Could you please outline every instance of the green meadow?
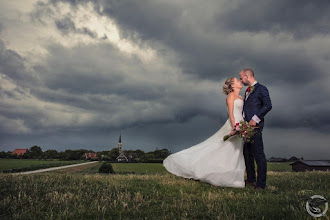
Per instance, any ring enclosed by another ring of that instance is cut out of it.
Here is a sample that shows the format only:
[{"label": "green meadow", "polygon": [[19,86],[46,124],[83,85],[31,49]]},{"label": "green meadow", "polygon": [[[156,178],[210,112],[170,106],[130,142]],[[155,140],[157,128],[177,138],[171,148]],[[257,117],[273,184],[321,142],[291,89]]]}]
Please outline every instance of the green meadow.
[{"label": "green meadow", "polygon": [[[256,191],[250,186],[243,188],[231,188],[219,187],[193,180],[184,179],[167,173],[161,164],[126,164],[112,163],[113,167],[117,174],[96,174],[101,163],[92,166],[87,166],[85,170],[76,170],[66,173],[55,172],[27,175],[0,174],[1,195],[0,204],[0,219],[314,219],[305,211],[305,203],[309,197],[316,194],[321,195],[330,200],[330,173],[321,171],[300,173],[285,171],[284,167],[290,168],[289,164],[273,163],[268,165],[267,189],[263,191]],[[318,219],[329,219],[330,210],[326,216]]]}]

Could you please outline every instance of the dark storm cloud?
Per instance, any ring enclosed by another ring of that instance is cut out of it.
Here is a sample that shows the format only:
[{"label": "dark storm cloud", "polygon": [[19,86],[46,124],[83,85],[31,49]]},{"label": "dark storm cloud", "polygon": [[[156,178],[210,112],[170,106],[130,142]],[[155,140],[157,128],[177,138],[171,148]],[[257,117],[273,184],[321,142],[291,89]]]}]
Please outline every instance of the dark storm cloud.
[{"label": "dark storm cloud", "polygon": [[[104,7],[99,13],[107,15],[119,24],[122,35],[136,42],[147,42],[152,44],[152,41],[160,42],[179,53],[181,66],[187,74],[193,74],[205,79],[219,80],[219,76],[237,74],[243,67],[252,67],[259,72],[265,75],[264,79],[267,83],[278,80],[286,80],[295,83],[303,83],[322,75],[315,65],[314,60],[307,56],[303,48],[290,48],[290,39],[283,38],[283,42],[276,41],[267,48],[254,48],[263,44],[265,39],[261,39],[259,44],[257,39],[248,40],[243,37],[240,41],[229,36],[233,30],[238,31],[247,31],[251,33],[267,33],[276,26],[280,27],[273,35],[285,32],[293,34],[302,30],[318,35],[325,33],[322,25],[328,25],[327,18],[329,13],[326,13],[329,6],[323,6],[324,1],[314,3],[296,1],[286,5],[286,1],[275,2],[261,2],[257,3],[250,1],[238,1],[210,2],[209,8],[193,2],[189,4],[158,1],[108,1],[95,3],[95,8]],[[286,40],[289,46],[283,50],[278,50],[276,44],[285,43]],[[69,1],[73,6],[87,1]],[[318,15],[314,15],[317,8],[323,8]],[[286,16],[281,16],[284,9],[289,11]],[[258,29],[251,27],[247,23],[258,25]],[[299,19],[306,13],[308,18]],[[248,16],[248,14],[255,14],[255,16]],[[296,19],[290,20],[291,16]],[[313,19],[308,19],[312,15]]]},{"label": "dark storm cloud", "polygon": [[[35,75],[31,72],[31,70],[27,68],[25,58],[24,58],[15,51],[7,48],[1,38],[0,39],[0,74],[2,74],[7,77],[11,80],[15,82],[15,84],[19,85],[23,87],[34,85],[38,84],[38,80]],[[22,88],[15,88],[14,93],[13,93],[6,91],[2,91],[4,95],[5,93],[9,96],[11,96],[14,98],[19,99],[19,95],[17,94],[22,94],[27,95]],[[0,37],[1,35],[1,29],[0,31]]]},{"label": "dark storm cloud", "polygon": [[[124,127],[132,127],[151,124],[166,123],[173,121],[185,122],[197,114],[217,115],[209,107],[205,98],[201,97],[207,105],[199,107],[194,97],[183,88],[176,88],[177,85],[171,85],[159,83],[169,81],[165,78],[171,77],[167,69],[160,68],[155,64],[145,64],[135,55],[127,55],[109,44],[80,45],[71,49],[54,43],[47,47],[48,55],[45,59],[44,65],[33,66],[34,73],[38,76],[38,86],[29,87],[29,94],[34,98],[35,106],[31,105],[26,108],[19,108],[14,111],[10,111],[15,105],[10,102],[2,105],[1,109],[2,115],[8,119],[20,118],[24,121],[24,125],[33,133],[55,133],[66,131],[71,132],[77,130],[86,132],[107,129],[116,129]],[[75,25],[71,19],[65,19],[55,23],[57,28],[66,33],[77,33]],[[80,117],[79,113],[69,117],[67,121],[62,117],[67,117],[66,112],[73,112],[78,109],[84,111],[81,117],[92,117],[87,122],[79,123]],[[12,90],[7,91],[6,99],[11,99],[10,93],[20,96]],[[31,76],[31,72],[19,70],[24,75]],[[64,112],[58,112],[57,108],[63,108]],[[1,133],[8,133],[4,127]],[[40,8],[37,10],[49,11],[45,9]],[[40,16],[38,21],[44,21]],[[16,86],[15,90],[22,89]],[[29,79],[24,84],[29,84]],[[6,61],[12,61],[12,57]],[[186,100],[183,104],[180,100]],[[25,68],[22,60],[21,65]],[[57,106],[48,105],[51,103]]]},{"label": "dark storm cloud", "polygon": [[[271,112],[268,125],[281,128],[293,128],[299,126],[304,126],[316,128],[321,127],[327,131],[330,129],[327,125],[330,118],[326,113],[327,106],[319,105],[311,110],[306,108],[305,102],[310,102],[315,99],[313,94],[304,93],[318,89],[316,85],[306,89],[306,84],[316,79],[322,79],[325,73],[316,61],[323,57],[311,57],[303,47],[290,47],[291,38],[284,38],[282,42],[278,40],[263,50],[258,50],[258,41],[254,46],[250,46],[248,40],[245,45],[242,37],[243,43],[236,46],[236,42],[230,38],[224,39],[221,43],[215,39],[211,41],[206,40],[208,35],[219,34],[219,40],[223,37],[222,32],[246,31],[252,34],[264,33],[270,32],[270,36],[283,33],[293,35],[298,41],[320,35],[328,34],[328,28],[329,6],[325,1],[316,2],[304,1],[296,1],[288,3],[284,1],[276,2],[241,2],[236,4],[228,1],[222,6],[229,9],[219,9],[220,13],[215,13],[215,19],[205,25],[207,27],[199,26],[197,20],[196,25],[189,26],[190,22],[183,17],[185,10],[189,11],[190,4],[185,9],[176,4],[153,2],[142,4],[130,1],[116,1],[103,4],[105,14],[116,19],[117,23],[122,27],[121,31],[126,37],[134,39],[134,32],[138,33],[141,38],[145,40],[160,41],[178,52],[181,56],[181,64],[187,74],[195,74],[203,78],[218,79],[222,75],[233,75],[246,66],[251,67],[255,70],[257,78],[268,85],[276,84],[277,88],[281,88],[280,82],[290,82],[290,89],[281,91],[287,93],[293,90],[301,90],[294,95],[288,95],[293,99],[284,101],[282,97],[273,97],[276,111]],[[206,10],[205,14],[194,14],[196,20],[200,19],[204,20],[208,14]],[[287,42],[288,47],[278,50],[276,44],[280,45]],[[201,38],[194,30],[206,30]],[[303,100],[297,98],[304,94]],[[324,91],[325,96],[330,95]],[[260,39],[262,45],[264,39]],[[320,99],[318,103],[324,103]],[[207,26],[212,25],[213,29]],[[209,33],[207,28],[211,29]]]},{"label": "dark storm cloud", "polygon": [[52,16],[54,15],[54,12],[48,7],[48,3],[40,1],[38,1],[35,5],[33,11],[30,15],[32,21],[37,22],[39,22],[45,25],[45,24],[42,18],[44,14],[45,15]]},{"label": "dark storm cloud", "polygon": [[64,18],[60,20],[56,20],[55,23],[57,27],[61,32],[62,30],[62,33],[66,34],[70,32],[75,31],[75,25],[73,21],[69,18]]},{"label": "dark storm cloud", "polygon": [[[186,73],[198,75],[202,78],[219,79],[219,75],[234,75],[241,69],[248,66],[265,75],[264,79],[267,83],[278,80],[286,80],[295,83],[303,83],[318,77],[322,74],[314,64],[314,60],[307,56],[303,48],[298,49],[289,47],[279,51],[274,44],[281,44],[281,42],[275,42],[267,48],[261,50],[257,48],[259,44],[257,40],[244,42],[244,37],[241,44],[236,40],[227,36],[233,31],[246,31],[252,33],[268,32],[276,27],[280,27],[273,34],[287,32],[294,35],[309,36],[325,34],[328,26],[329,8],[325,1],[317,2],[303,2],[297,1],[286,4],[286,1],[276,2],[261,2],[257,3],[250,1],[225,1],[222,5],[217,2],[209,3],[215,7],[202,7],[198,4],[184,4],[153,1],[138,2],[130,1],[108,1],[102,4],[104,8],[103,13],[116,20],[120,26],[123,35],[134,40],[134,32],[138,33],[140,38],[145,40],[160,41],[180,54],[182,67]],[[316,12],[319,7],[323,10]],[[260,39],[261,46],[264,39]],[[255,46],[249,46],[252,42]]]},{"label": "dark storm cloud", "polygon": [[230,6],[235,5],[231,10],[227,10],[217,15],[216,18],[217,23],[225,24],[226,28],[237,31],[242,31],[255,32],[266,31],[275,34],[283,31],[292,33],[298,39],[307,38],[321,34],[330,34],[330,25],[328,21],[330,20],[330,3],[326,0],[315,1],[303,0],[296,0],[290,1],[280,0],[276,1],[268,0],[258,0],[256,1],[240,1],[239,4],[232,3],[236,1],[229,1],[226,3]]},{"label": "dark storm cloud", "polygon": [[[204,79],[206,78],[216,80],[223,76],[237,75],[241,68],[251,67],[255,70],[257,78],[267,85],[275,85],[281,90],[280,82],[290,82],[290,88],[281,92],[288,92],[296,90],[300,90],[290,101],[286,102],[280,110],[276,105],[283,101],[277,97],[273,97],[277,112],[273,114],[269,124],[276,127],[289,127],[304,126],[316,128],[322,124],[323,129],[330,130],[326,125],[330,118],[323,109],[328,109],[322,104],[324,100],[319,99],[313,94],[306,94],[306,91],[322,90],[326,97],[330,94],[317,85],[307,86],[311,81],[322,80],[327,71],[319,66],[319,60],[324,60],[324,57],[312,56],[306,47],[307,42],[299,47],[293,44],[315,37],[327,35],[329,30],[330,5],[325,1],[314,2],[308,1],[295,1],[288,3],[284,1],[261,2],[257,3],[250,1],[225,1],[223,5],[215,3],[213,7],[197,9],[197,5],[192,4],[186,5],[153,1],[148,1],[144,4],[128,1],[109,1],[103,4],[104,8],[103,12],[110,17],[115,19],[122,28],[122,33],[129,38],[134,39],[134,32],[138,33],[142,40],[161,42],[174,50],[180,55],[182,67],[187,74],[195,74]],[[311,111],[304,104],[316,99],[320,104]],[[260,40],[256,39],[247,39],[244,32],[249,32],[248,37],[254,36],[258,34],[269,33],[269,35],[261,36]],[[237,39],[226,36],[242,31],[241,44]],[[283,34],[288,36],[279,41],[275,36]],[[304,100],[297,98],[304,93]],[[293,106],[287,107],[288,103]],[[292,110],[287,113],[288,108]],[[294,40],[290,36],[298,39]]]},{"label": "dark storm cloud", "polygon": [[[291,155],[299,146],[294,146],[296,139],[304,135],[303,149],[307,156],[312,151],[308,146],[314,144],[305,136],[312,131],[320,146],[329,140],[326,135],[330,128],[329,104],[325,104],[330,94],[324,82],[328,79],[329,59],[329,7],[326,1],[219,1],[161,1],[154,0],[126,1],[51,0],[37,3],[30,17],[37,24],[48,28],[56,35],[43,47],[47,52],[41,63],[25,65],[28,60],[16,50],[8,49],[0,40],[0,73],[5,75],[6,84],[1,84],[0,129],[0,145],[32,143],[36,140],[47,146],[55,145],[64,146],[69,143],[78,147],[81,142],[86,146],[105,145],[108,140],[116,140],[121,129],[127,130],[127,146],[132,149],[139,148],[150,150],[160,146],[169,146],[174,152],[204,140],[221,127],[227,118],[225,99],[221,94],[221,83],[226,77],[237,76],[241,69],[250,67],[255,71],[257,80],[268,87],[274,107],[266,117],[265,137],[268,149],[276,149],[266,156],[274,156],[272,152],[280,152],[286,147]],[[147,47],[155,51],[158,59],[146,62],[141,59],[139,54],[126,54],[111,41],[111,36],[95,31],[91,25],[87,26],[75,19],[75,10],[85,9],[91,17],[90,6],[92,2],[92,7],[98,15],[110,18],[117,26],[121,38],[137,45],[142,51]],[[58,2],[69,2],[63,6]],[[277,141],[278,137],[283,137],[283,141]]]},{"label": "dark storm cloud", "polygon": [[[255,70],[257,78],[267,86],[271,86],[284,92],[300,91],[300,93],[287,94],[290,100],[283,101],[283,97],[271,92],[271,96],[277,110],[268,121],[269,126],[282,127],[310,126],[315,128],[322,118],[326,121],[328,117],[321,108],[319,114],[312,120],[306,119],[316,113],[321,100],[314,103],[317,107],[313,110],[307,109],[303,102],[315,100],[314,95],[304,94],[304,101],[298,98],[306,87],[310,90],[317,89],[315,85],[307,86],[312,80],[321,80],[325,73],[324,69],[319,67],[318,60],[324,58],[310,55],[303,42],[308,38],[328,34],[326,30],[329,7],[324,1],[313,2],[307,1],[293,1],[289,3],[282,1],[235,1],[211,2],[207,5],[201,5],[197,2],[188,2],[138,1],[55,1],[51,1],[55,6],[59,2],[69,2],[73,8],[86,2],[92,2],[96,11],[102,15],[107,15],[119,25],[122,36],[141,44],[148,44],[161,51],[160,45],[169,48],[177,53],[179,65],[183,70],[185,74],[193,75],[200,78],[216,81],[233,75],[238,77],[238,73],[242,68],[251,67]],[[89,93],[112,94],[123,96],[129,100],[155,100],[165,93],[167,84],[163,86],[144,83],[139,84],[135,82],[126,80],[123,75],[123,66],[135,66],[131,69],[137,74],[141,69],[145,70],[137,60],[123,56],[121,52],[110,46],[81,47],[71,51],[59,48],[51,48],[52,55],[48,63],[50,67],[56,67],[56,74],[52,74],[53,68],[43,77],[46,85],[53,90],[62,89],[75,94],[84,93],[87,87]],[[176,113],[176,120],[185,121],[201,113],[214,115],[213,111],[205,111],[191,106],[188,111],[182,109]],[[55,21],[58,28],[64,33],[75,32],[76,28],[74,22],[69,18],[63,18]],[[90,58],[90,54],[104,54],[109,61],[107,65]],[[87,104],[76,99],[75,106],[81,106]],[[290,88],[281,86],[281,82],[290,82]],[[48,11],[40,6],[39,11]],[[47,98],[44,93],[37,96]],[[290,107],[286,106],[288,102],[293,104]],[[298,34],[302,36],[294,40]],[[79,83],[74,82],[79,78]]]},{"label": "dark storm cloud", "polygon": [[129,78],[133,71],[142,77],[146,74],[152,75],[151,70],[143,69],[143,65],[134,57],[129,57],[112,46],[108,44],[98,44],[100,45],[82,46],[73,50],[56,45],[52,46],[48,51],[55,56],[50,56],[47,62],[47,66],[43,68],[39,67],[43,73],[41,77],[47,87],[53,90],[61,89],[73,94],[104,94],[108,95],[113,94],[119,95],[136,100],[153,100],[162,96],[165,91],[165,85],[160,85],[156,87],[154,84],[150,84],[146,81],[141,80],[140,82]]},{"label": "dark storm cloud", "polygon": [[0,38],[0,72],[4,74],[12,79],[17,81],[21,81],[30,77],[29,75],[23,74],[26,73],[26,69],[24,63],[24,59],[17,53],[15,51],[6,49],[3,43]]},{"label": "dark storm cloud", "polygon": [[93,38],[96,38],[97,36],[98,35],[94,32],[85,27],[83,28],[76,28],[74,23],[70,18],[66,17],[67,18],[60,19],[55,21],[55,23],[57,27],[63,34],[67,34],[71,32],[79,33],[88,35]]}]

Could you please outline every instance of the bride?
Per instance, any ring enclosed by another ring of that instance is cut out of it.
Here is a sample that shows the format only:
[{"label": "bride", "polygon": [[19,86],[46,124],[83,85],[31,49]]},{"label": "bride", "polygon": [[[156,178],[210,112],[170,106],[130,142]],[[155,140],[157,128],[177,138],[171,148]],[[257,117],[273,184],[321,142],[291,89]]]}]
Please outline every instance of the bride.
[{"label": "bride", "polygon": [[213,135],[204,141],[191,147],[170,155],[163,161],[163,166],[171,173],[185,178],[198,180],[209,183],[216,186],[241,188],[245,187],[244,177],[245,167],[243,152],[243,139],[235,135],[224,142],[223,137],[228,134],[233,135],[236,122],[243,120],[242,112],[243,106],[243,99],[239,94],[241,88],[243,87],[240,81],[237,78],[233,77],[226,80],[222,90],[227,96],[227,109],[229,117],[223,126]]}]

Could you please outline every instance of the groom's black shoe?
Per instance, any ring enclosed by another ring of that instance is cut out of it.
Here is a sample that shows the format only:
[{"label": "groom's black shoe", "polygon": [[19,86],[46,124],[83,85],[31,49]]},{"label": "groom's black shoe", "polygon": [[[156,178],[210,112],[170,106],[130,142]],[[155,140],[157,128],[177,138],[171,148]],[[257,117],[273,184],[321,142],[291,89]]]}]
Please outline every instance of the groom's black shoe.
[{"label": "groom's black shoe", "polygon": [[250,185],[255,187],[256,185],[254,182],[250,182],[246,180],[245,181],[245,186]]}]

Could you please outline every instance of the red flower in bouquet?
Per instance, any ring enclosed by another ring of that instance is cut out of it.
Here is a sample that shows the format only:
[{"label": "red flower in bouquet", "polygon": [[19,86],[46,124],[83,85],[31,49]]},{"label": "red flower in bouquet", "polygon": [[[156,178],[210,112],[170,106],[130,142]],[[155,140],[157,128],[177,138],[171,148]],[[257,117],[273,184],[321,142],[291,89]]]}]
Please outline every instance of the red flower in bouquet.
[{"label": "red flower in bouquet", "polygon": [[235,128],[236,131],[240,131],[239,123],[236,123]]},{"label": "red flower in bouquet", "polygon": [[236,123],[235,128],[236,133],[233,135],[226,135],[223,137],[223,141],[229,140],[228,139],[232,136],[237,135],[242,138],[243,138],[245,142],[253,142],[253,137],[256,132],[254,129],[257,128],[257,127],[249,125],[250,124],[246,121],[243,120],[238,123]]}]

